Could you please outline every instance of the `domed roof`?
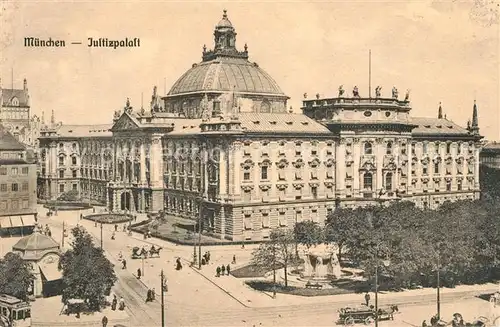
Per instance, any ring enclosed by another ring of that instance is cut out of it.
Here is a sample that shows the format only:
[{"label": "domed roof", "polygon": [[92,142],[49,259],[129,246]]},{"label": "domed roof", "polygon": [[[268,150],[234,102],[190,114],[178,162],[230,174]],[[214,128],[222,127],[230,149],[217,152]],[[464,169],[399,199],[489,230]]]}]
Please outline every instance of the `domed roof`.
[{"label": "domed roof", "polygon": [[172,87],[168,95],[174,95],[192,92],[209,91],[232,91],[246,93],[269,94],[273,94],[285,96],[281,89],[271,76],[261,69],[258,65],[243,58],[225,57],[218,57],[217,59],[196,64],[177,80]]},{"label": "domed roof", "polygon": [[59,248],[59,244],[50,236],[44,235],[38,232],[34,232],[33,234],[26,236],[22,238],[13,246],[13,250],[26,251],[37,251],[44,250],[55,249]]},{"label": "domed roof", "polygon": [[223,17],[219,22],[216,27],[219,28],[231,28],[233,27],[227,16],[227,12],[225,9],[223,12]]}]

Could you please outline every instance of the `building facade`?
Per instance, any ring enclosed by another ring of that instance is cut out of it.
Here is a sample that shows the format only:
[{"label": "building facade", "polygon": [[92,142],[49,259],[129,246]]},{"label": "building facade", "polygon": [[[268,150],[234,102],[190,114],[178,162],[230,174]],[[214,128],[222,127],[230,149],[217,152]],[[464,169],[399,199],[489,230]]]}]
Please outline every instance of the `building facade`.
[{"label": "building facade", "polygon": [[487,167],[493,168],[500,169],[500,143],[496,142],[487,142],[483,147],[480,153],[480,164]]},{"label": "building facade", "polygon": [[14,138],[4,127],[0,125],[0,232],[1,236],[28,234],[32,232],[34,227],[37,213],[36,204],[37,204],[36,187],[36,164],[27,160],[26,147]]},{"label": "building facade", "polygon": [[[296,222],[311,220],[323,223],[327,215],[337,206],[353,207],[387,201],[410,200],[433,209],[443,202],[479,198],[479,161],[480,139],[476,104],[473,109],[473,122],[465,129],[443,117],[441,107],[437,118],[414,118],[410,116],[411,106],[408,95],[401,101],[395,88],[391,97],[382,97],[377,87],[376,97],[361,98],[356,87],[352,96],[347,96],[341,87],[336,98],[303,100],[302,115],[287,111],[287,98],[275,81],[256,64],[249,61],[248,46],[242,52],[236,49],[236,31],[225,13],[215,28],[213,51],[203,47],[202,62],[195,64],[175,82],[168,94],[161,98],[154,87],[149,109],[134,110],[128,99],[123,109],[114,113],[113,127],[95,139],[90,133],[67,141],[90,146],[91,157],[88,166],[102,171],[102,185],[108,181],[107,188],[98,187],[100,200],[104,198],[110,211],[165,211],[169,216],[194,222],[200,219],[204,229],[218,237],[237,241],[266,239],[273,227],[292,227]],[[40,140],[45,147],[57,148],[64,133],[60,132]],[[59,152],[54,150],[44,163],[57,176]],[[75,170],[86,171],[81,159],[84,147],[77,145]],[[92,143],[101,144],[93,148]]]},{"label": "building facade", "polygon": [[39,138],[40,148],[40,172],[38,180],[38,194],[41,199],[50,200],[55,200],[71,191],[80,201],[105,204],[107,191],[106,190],[108,182],[111,178],[112,164],[112,142],[111,125],[62,125],[53,123],[43,129]]},{"label": "building facade", "polygon": [[24,80],[22,89],[8,88],[3,87],[0,81],[0,102],[1,106],[0,117],[0,122],[17,140],[31,148],[36,149],[38,146],[38,137],[43,124],[42,119],[31,113],[31,109],[30,98],[26,78]]}]

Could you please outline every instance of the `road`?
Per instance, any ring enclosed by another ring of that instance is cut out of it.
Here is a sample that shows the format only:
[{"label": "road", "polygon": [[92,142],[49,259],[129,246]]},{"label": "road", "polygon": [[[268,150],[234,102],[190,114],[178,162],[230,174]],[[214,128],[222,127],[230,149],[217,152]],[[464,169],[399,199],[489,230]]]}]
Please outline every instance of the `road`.
[{"label": "road", "polygon": [[[145,303],[146,285],[160,289],[159,271],[163,269],[168,281],[169,289],[165,297],[166,326],[333,326],[338,315],[336,311],[342,307],[353,305],[352,300],[294,305],[287,305],[251,308],[246,307],[192,269],[185,266],[180,272],[174,269],[176,257],[188,258],[192,257],[192,248],[170,244],[163,247],[161,258],[151,258],[143,261],[127,259],[127,270],[123,270],[118,258],[121,252],[128,259],[133,246],[141,247],[145,244],[142,240],[129,237],[126,233],[118,232],[115,240],[111,240],[113,226],[104,226],[103,233],[103,246],[107,256],[115,266],[118,281],[113,290],[119,297],[123,297],[127,305],[128,312],[131,317],[131,326],[161,326],[161,309],[158,294],[154,303]],[[435,313],[435,295],[408,295],[389,302],[398,304],[401,312],[394,321],[382,321],[379,326],[420,326],[423,319],[428,318]],[[450,316],[454,311],[465,312],[472,318],[481,315],[491,314],[487,309],[487,302],[473,297],[470,293],[455,292],[441,295],[443,317]],[[88,221],[78,221],[78,214],[74,212],[59,212],[58,216],[43,219],[42,224],[47,223],[60,230],[63,222],[69,227],[79,224],[85,227],[96,239],[96,244],[100,244],[100,228]],[[218,248],[214,256],[229,257],[236,253],[239,259],[246,257],[252,252],[247,249],[241,250],[233,247]],[[139,280],[135,275],[138,268],[142,268],[144,263],[144,276]],[[381,299],[380,305],[391,304],[386,300]]]}]

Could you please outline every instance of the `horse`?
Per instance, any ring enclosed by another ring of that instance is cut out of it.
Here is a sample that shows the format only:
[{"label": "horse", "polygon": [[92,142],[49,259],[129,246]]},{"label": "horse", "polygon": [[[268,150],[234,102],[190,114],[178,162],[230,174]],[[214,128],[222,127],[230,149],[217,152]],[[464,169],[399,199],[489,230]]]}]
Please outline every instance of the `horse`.
[{"label": "horse", "polygon": [[154,254],[155,255],[156,254],[159,258],[160,256],[160,252],[162,248],[163,247],[154,248],[152,247],[149,251],[150,258],[151,256],[152,258]]}]

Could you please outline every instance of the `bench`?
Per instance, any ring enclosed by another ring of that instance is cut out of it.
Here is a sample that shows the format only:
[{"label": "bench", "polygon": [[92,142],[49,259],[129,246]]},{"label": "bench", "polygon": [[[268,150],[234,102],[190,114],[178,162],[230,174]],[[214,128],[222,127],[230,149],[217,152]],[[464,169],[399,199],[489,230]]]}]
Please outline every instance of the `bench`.
[{"label": "bench", "polygon": [[324,286],[318,283],[309,283],[309,282],[305,284],[306,288],[309,288],[320,289]]}]

